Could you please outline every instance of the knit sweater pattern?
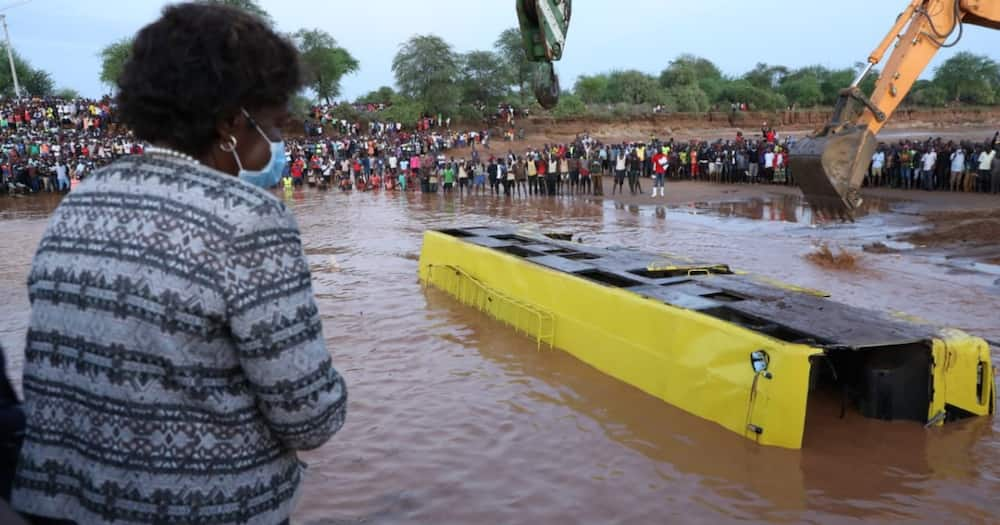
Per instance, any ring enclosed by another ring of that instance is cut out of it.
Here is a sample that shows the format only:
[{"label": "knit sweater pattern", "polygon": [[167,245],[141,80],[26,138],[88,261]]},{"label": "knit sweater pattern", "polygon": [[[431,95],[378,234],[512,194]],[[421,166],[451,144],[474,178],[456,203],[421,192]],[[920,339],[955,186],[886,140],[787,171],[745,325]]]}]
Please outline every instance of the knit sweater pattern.
[{"label": "knit sweater pattern", "polygon": [[287,521],[305,468],[294,451],[320,447],[344,424],[347,388],[330,361],[297,223],[289,210],[270,193],[194,162],[161,155],[127,157],[95,173],[61,201],[39,243],[28,281],[32,309],[26,342],[23,385],[28,424],[15,481],[13,507],[31,514],[86,523],[280,524]]}]

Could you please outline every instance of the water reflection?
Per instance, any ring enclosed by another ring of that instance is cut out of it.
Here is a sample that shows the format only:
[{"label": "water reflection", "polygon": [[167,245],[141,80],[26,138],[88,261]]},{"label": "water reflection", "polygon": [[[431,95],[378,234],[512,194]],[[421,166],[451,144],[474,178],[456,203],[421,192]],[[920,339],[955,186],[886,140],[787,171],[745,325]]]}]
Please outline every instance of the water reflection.
[{"label": "water reflection", "polygon": [[[825,218],[817,217],[811,208],[799,195],[775,195],[766,199],[758,198],[753,198],[736,201],[712,202],[699,202],[688,204],[685,208],[692,209],[726,218],[738,218],[759,221],[776,221],[792,223],[815,224],[830,222]],[[859,218],[875,213],[884,213],[890,211],[892,202],[884,199],[868,197],[857,210],[855,216]]]}]

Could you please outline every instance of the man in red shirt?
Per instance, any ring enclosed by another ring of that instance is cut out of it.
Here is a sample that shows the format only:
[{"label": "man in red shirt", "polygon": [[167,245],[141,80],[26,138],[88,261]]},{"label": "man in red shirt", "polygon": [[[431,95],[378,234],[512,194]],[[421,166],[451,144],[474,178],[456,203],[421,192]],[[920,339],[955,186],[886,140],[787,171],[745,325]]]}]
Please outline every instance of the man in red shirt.
[{"label": "man in red shirt", "polygon": [[664,181],[666,172],[666,168],[669,161],[668,157],[662,151],[658,151],[652,158],[653,167],[655,176],[655,180],[652,195],[654,198],[657,194],[657,189],[659,189],[659,193],[661,197],[665,196],[664,189]]},{"label": "man in red shirt", "polygon": [[297,158],[293,163],[290,170],[292,177],[294,186],[302,186],[303,180],[304,162],[302,158]]}]

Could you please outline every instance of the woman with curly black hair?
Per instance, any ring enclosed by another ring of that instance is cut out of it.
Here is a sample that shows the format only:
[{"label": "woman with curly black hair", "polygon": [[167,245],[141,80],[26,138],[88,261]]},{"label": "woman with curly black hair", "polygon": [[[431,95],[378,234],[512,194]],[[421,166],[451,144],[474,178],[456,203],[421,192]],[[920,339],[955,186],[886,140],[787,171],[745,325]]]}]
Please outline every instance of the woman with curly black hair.
[{"label": "woman with curly black hair", "polygon": [[13,506],[37,523],[125,523],[276,524],[288,521],[304,470],[295,452],[321,446],[342,426],[346,411],[347,387],[331,364],[311,286],[311,277],[294,216],[264,188],[277,182],[285,160],[281,132],[289,99],[301,86],[297,50],[258,19],[237,9],[200,2],[168,6],[160,19],[140,31],[119,82],[121,120],[152,146],[94,173],[62,201],[38,247],[28,282],[32,309],[26,344],[23,387],[28,424],[14,482]]}]

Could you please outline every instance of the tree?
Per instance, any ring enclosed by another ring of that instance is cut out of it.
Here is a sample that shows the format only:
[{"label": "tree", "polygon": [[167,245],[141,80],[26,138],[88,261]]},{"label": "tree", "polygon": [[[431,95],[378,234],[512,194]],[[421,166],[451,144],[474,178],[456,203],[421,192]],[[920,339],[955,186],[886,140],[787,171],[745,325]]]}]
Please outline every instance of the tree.
[{"label": "tree", "polygon": [[668,91],[676,103],[676,110],[682,112],[692,112],[699,113],[707,111],[710,107],[710,102],[706,94],[695,84],[687,84],[685,85],[676,86]]},{"label": "tree", "polygon": [[61,88],[52,93],[56,97],[65,100],[72,100],[76,99],[81,98],[79,93],[77,90],[70,88]]},{"label": "tree", "polygon": [[525,102],[525,94],[530,93],[530,89],[526,89],[526,85],[530,83],[532,74],[532,64],[528,59],[524,49],[523,39],[519,28],[513,27],[505,30],[501,33],[494,44],[494,49],[507,69],[507,78],[516,87],[523,106]]},{"label": "tree", "polygon": [[756,87],[763,89],[776,89],[781,79],[789,72],[788,68],[781,66],[771,66],[765,63],[757,63],[754,69],[744,74],[743,78]]},{"label": "tree", "polygon": [[270,14],[258,4],[257,0],[201,0],[207,3],[212,3],[226,5],[241,9],[260,18],[266,23],[271,26],[274,26],[274,21]]},{"label": "tree", "polygon": [[99,78],[101,82],[109,86],[112,92],[117,86],[118,80],[130,55],[133,45],[133,39],[130,37],[123,38],[104,47],[98,55],[101,58],[102,64]]},{"label": "tree", "polygon": [[[51,94],[55,87],[54,83],[49,73],[43,70],[34,68],[30,62],[24,59],[16,50],[12,52],[22,96],[27,94],[39,96],[45,96]],[[12,98],[15,94],[14,85],[9,65],[0,66],[0,95]],[[6,47],[0,44],[0,56],[6,57]]]},{"label": "tree", "polygon": [[804,107],[812,107],[821,103],[825,97],[821,85],[830,75],[829,70],[822,66],[807,66],[793,71],[783,76],[779,83],[778,91],[786,97],[789,103]]},{"label": "tree", "polygon": [[304,96],[300,95],[296,95],[289,101],[289,112],[292,117],[303,121],[312,117],[311,110],[313,105],[311,100]]},{"label": "tree", "polygon": [[905,102],[920,106],[935,107],[940,107],[945,105],[948,100],[948,95],[945,90],[929,80],[918,80],[911,89],[906,98]]},{"label": "tree", "polygon": [[614,71],[608,76],[606,96],[608,102],[617,103],[622,102],[630,104],[656,104],[661,101],[663,92],[655,79],[651,76],[636,70]]},{"label": "tree", "polygon": [[425,110],[433,113],[454,111],[461,93],[457,84],[459,69],[459,61],[449,44],[436,35],[416,35],[403,43],[393,60],[392,67],[400,93],[413,98],[422,104]]},{"label": "tree", "polygon": [[293,38],[300,52],[302,62],[309,87],[315,91],[317,97],[329,104],[340,95],[340,82],[344,75],[356,72],[359,68],[359,62],[346,50],[340,47],[330,34],[320,29],[302,29],[294,34]]},{"label": "tree", "polygon": [[607,74],[599,74],[591,76],[580,76],[576,82],[573,91],[585,104],[593,104],[607,101],[608,84],[609,80]]},{"label": "tree", "polygon": [[383,86],[378,89],[370,92],[357,98],[356,103],[362,103],[389,104],[396,95],[395,91],[389,86]]},{"label": "tree", "polygon": [[857,72],[849,68],[828,71],[825,77],[820,82],[820,89],[822,93],[822,104],[830,106],[836,104],[842,90],[850,86]]},{"label": "tree", "polygon": [[499,102],[509,94],[509,87],[512,83],[509,70],[499,55],[490,51],[473,51],[460,57],[463,98],[464,103],[479,103],[491,106]]},{"label": "tree", "polygon": [[707,59],[688,54],[684,54],[671,61],[667,68],[662,71],[659,78],[660,85],[667,90],[678,86],[689,85],[697,85],[708,95],[709,99],[714,101],[722,87],[724,79],[722,74],[716,65]]},{"label": "tree", "polygon": [[818,77],[809,75],[805,75],[783,81],[778,91],[787,98],[788,102],[803,107],[812,107],[817,105],[823,100],[823,95]]},{"label": "tree", "polygon": [[985,55],[977,55],[970,52],[960,52],[943,63],[935,72],[933,80],[936,86],[944,90],[948,97],[955,102],[965,102],[975,104],[993,104],[995,100],[994,96],[1000,83],[1000,66],[997,62]]},{"label": "tree", "polygon": [[719,94],[718,100],[730,103],[746,103],[751,109],[758,110],[768,110],[781,108],[786,106],[786,100],[784,96],[769,89],[763,89],[754,85],[746,79],[738,79],[725,84]]},{"label": "tree", "polygon": [[391,105],[379,115],[386,121],[408,124],[416,122],[424,113],[424,107],[420,102],[408,97],[397,94],[390,99]]},{"label": "tree", "polygon": [[560,97],[557,105],[552,111],[554,116],[559,117],[568,117],[581,116],[586,113],[586,106],[582,99],[578,95],[568,92],[564,92]]}]

